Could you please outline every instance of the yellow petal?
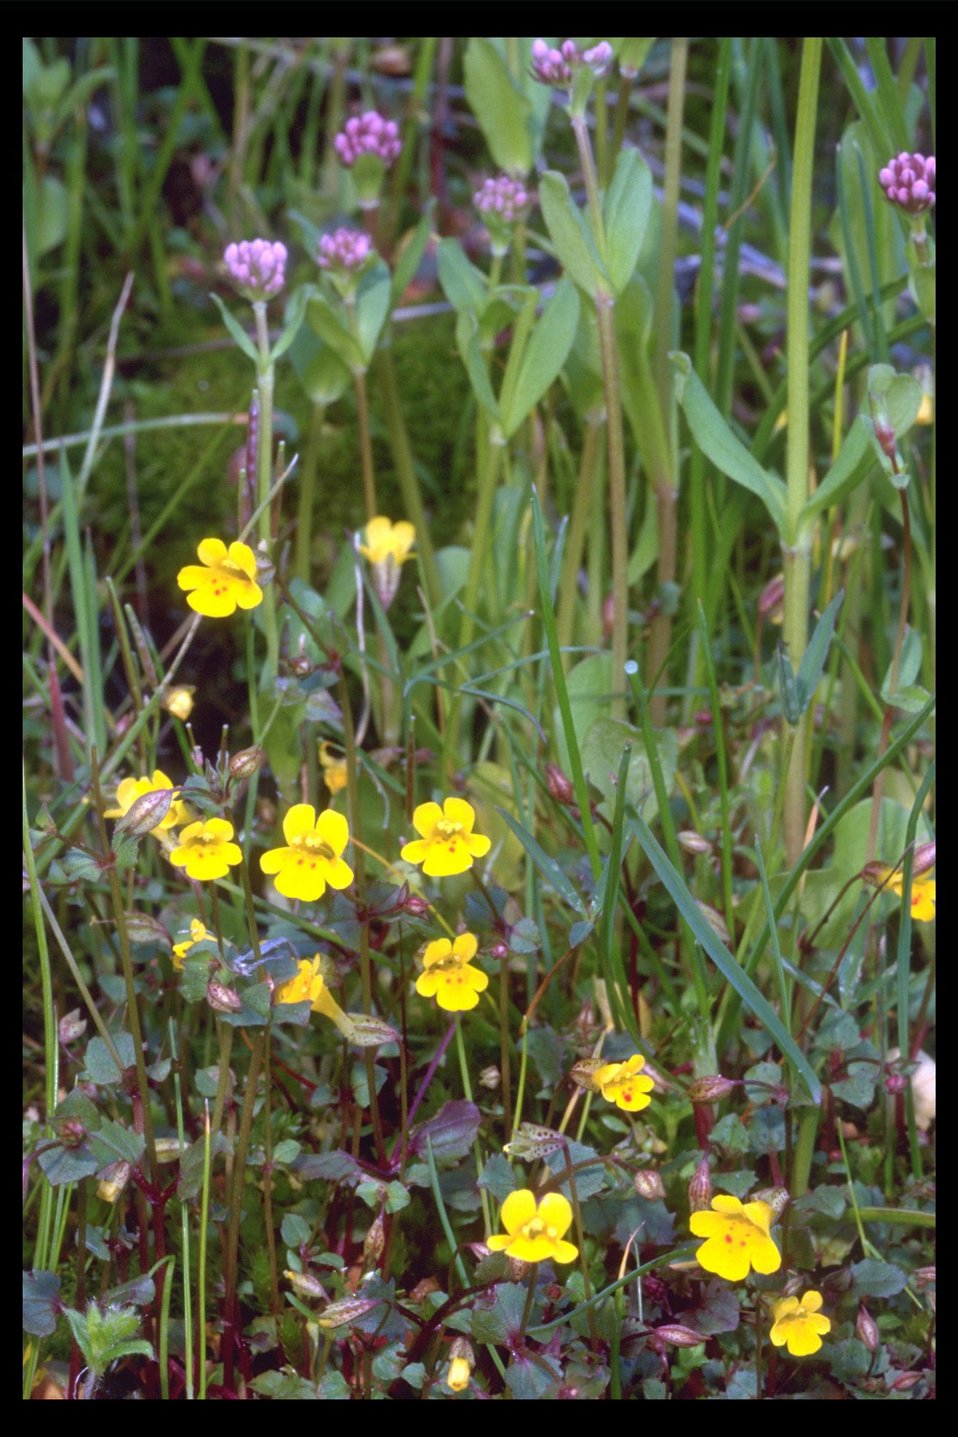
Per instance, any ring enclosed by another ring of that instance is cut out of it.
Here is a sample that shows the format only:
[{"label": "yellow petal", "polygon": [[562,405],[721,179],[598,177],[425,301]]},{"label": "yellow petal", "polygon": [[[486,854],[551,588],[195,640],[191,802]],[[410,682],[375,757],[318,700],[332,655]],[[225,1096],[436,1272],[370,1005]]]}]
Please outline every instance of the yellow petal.
[{"label": "yellow petal", "polygon": [[549,1227],[555,1228],[559,1239],[563,1236],[571,1224],[573,1215],[570,1203],[561,1193],[551,1192],[544,1196],[538,1208],[538,1216]]},{"label": "yellow petal", "polygon": [[296,840],[312,835],[316,826],[316,815],[313,806],[306,804],[297,804],[289,809],[283,821],[283,832],[288,844],[293,844]]},{"label": "yellow petal", "polygon": [[349,841],[349,831],[347,821],[343,815],[331,809],[325,809],[316,820],[316,830],[320,838],[331,848],[338,858],[343,852]]},{"label": "yellow petal", "polygon": [[475,812],[471,805],[465,800],[457,797],[450,797],[445,800],[443,807],[445,819],[450,822],[460,824],[466,834],[471,833],[475,820]]},{"label": "yellow petal", "polygon": [[464,933],[457,936],[452,946],[452,952],[466,963],[470,962],[475,956],[478,949],[478,940],[472,933]]},{"label": "yellow petal", "polygon": [[247,545],[239,541],[235,541],[229,545],[228,556],[229,561],[246,574],[249,579],[255,581],[257,573],[257,562],[253,550]]},{"label": "yellow petal", "polygon": [[427,839],[432,837],[437,823],[442,819],[443,813],[438,804],[434,802],[428,802],[416,807],[413,816],[413,825],[415,829],[422,837]]},{"label": "yellow petal", "polygon": [[501,1212],[501,1221],[511,1235],[516,1233],[519,1228],[536,1216],[536,1204],[534,1195],[531,1190],[523,1189],[510,1193],[504,1201]]},{"label": "yellow petal", "polygon": [[224,542],[217,538],[206,538],[200,542],[197,551],[201,563],[209,567],[220,565],[228,556],[227,548]]}]

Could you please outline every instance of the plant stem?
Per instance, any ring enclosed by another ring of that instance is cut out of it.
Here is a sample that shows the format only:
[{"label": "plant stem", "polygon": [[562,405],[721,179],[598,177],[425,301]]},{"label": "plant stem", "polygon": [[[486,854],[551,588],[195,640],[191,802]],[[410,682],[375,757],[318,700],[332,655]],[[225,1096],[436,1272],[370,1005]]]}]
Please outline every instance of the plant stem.
[{"label": "plant stem", "polygon": [[[816,113],[823,39],[812,37],[803,40],[796,127],[789,228],[787,326],[788,397],[786,531],[784,537],[784,635],[794,667],[799,666],[807,645],[812,531],[800,523],[800,515],[809,493],[809,337],[808,298],[812,184],[815,155]],[[808,708],[797,726],[786,782],[783,827],[786,861],[791,865],[798,861],[804,845],[805,827]]]}]

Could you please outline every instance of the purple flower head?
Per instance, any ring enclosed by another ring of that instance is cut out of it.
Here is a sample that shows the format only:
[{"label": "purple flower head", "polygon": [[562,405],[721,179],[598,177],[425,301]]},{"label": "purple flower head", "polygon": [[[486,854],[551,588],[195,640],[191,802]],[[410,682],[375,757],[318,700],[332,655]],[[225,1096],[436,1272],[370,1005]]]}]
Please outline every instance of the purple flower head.
[{"label": "purple flower head", "polygon": [[340,134],[335,137],[334,146],[341,162],[351,168],[361,154],[371,153],[377,156],[388,169],[402,151],[398,126],[395,121],[386,119],[374,111],[367,111],[362,116],[349,118]]},{"label": "purple flower head", "polygon": [[927,158],[919,153],[902,152],[879,171],[879,180],[887,199],[905,209],[908,213],[917,214],[929,209],[935,204],[936,162],[934,155]]},{"label": "purple flower head", "polygon": [[584,65],[591,69],[597,79],[603,78],[610,70],[614,57],[611,45],[605,40],[588,50],[580,51],[572,39],[565,40],[559,48],[550,48],[544,40],[538,38],[533,42],[531,56],[533,77],[542,83],[567,88],[573,83],[575,70]]},{"label": "purple flower head", "polygon": [[271,297],[282,289],[285,281],[285,265],[287,258],[287,248],[280,242],[273,242],[261,239],[229,244],[224,253],[224,261],[231,279],[241,292],[254,301]]},{"label": "purple flower head", "polygon": [[487,178],[473,197],[473,202],[484,218],[497,217],[507,224],[514,224],[521,219],[531,203],[531,197],[522,183],[503,174],[495,178]]},{"label": "purple flower head", "polygon": [[320,240],[317,262],[321,268],[345,272],[356,272],[365,264],[373,250],[372,240],[365,231],[357,230],[342,227],[331,233],[323,235]]}]

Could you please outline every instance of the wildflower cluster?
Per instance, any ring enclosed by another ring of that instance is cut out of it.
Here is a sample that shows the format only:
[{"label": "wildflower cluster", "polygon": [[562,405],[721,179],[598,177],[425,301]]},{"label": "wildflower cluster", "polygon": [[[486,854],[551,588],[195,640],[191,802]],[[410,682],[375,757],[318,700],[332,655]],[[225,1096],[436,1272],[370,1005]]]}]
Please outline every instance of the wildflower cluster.
[{"label": "wildflower cluster", "polygon": [[879,181],[887,199],[911,214],[918,214],[928,210],[935,205],[936,161],[934,156],[926,157],[919,153],[903,152],[890,160],[879,172]]},{"label": "wildflower cluster", "polygon": [[580,50],[573,40],[567,39],[557,48],[551,47],[540,37],[533,42],[531,54],[532,73],[535,79],[542,83],[558,87],[568,87],[574,79],[575,71],[583,65],[591,69],[596,79],[602,79],[609,73],[614,57],[611,45],[604,41],[587,50]]},{"label": "wildflower cluster", "polygon": [[532,197],[522,182],[507,175],[501,175],[495,178],[486,178],[473,196],[473,202],[482,217],[490,236],[493,254],[501,256],[507,252],[514,227],[525,218],[532,203]]},{"label": "wildflower cluster", "polygon": [[343,165],[351,168],[362,154],[375,154],[388,168],[398,157],[402,149],[398,126],[395,121],[386,119],[377,112],[370,110],[358,117],[353,117],[347,120],[342,131],[335,137],[334,147]]},{"label": "wildflower cluster", "polygon": [[320,268],[349,273],[357,271],[365,265],[373,252],[373,244],[369,235],[364,231],[341,227],[320,237],[317,261]]},{"label": "wildflower cluster", "polygon": [[223,257],[231,280],[245,297],[253,301],[268,299],[280,292],[285,282],[285,266],[288,256],[287,248],[280,242],[257,239],[228,244]]}]

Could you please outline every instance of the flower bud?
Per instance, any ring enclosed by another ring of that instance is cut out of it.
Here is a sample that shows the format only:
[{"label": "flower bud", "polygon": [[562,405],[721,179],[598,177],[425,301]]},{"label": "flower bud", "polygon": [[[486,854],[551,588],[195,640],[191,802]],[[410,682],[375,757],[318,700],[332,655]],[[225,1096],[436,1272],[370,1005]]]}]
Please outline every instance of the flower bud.
[{"label": "flower bud", "polygon": [[214,980],[210,980],[207,986],[207,1000],[210,1006],[215,1011],[227,1013],[241,1012],[244,1002],[236,990]]},{"label": "flower bud", "polygon": [[229,276],[240,292],[252,301],[264,300],[278,293],[283,287],[285,280],[285,265],[288,255],[286,248],[282,243],[257,239],[251,242],[244,241],[228,245],[223,257]]},{"label": "flower bud", "polygon": [[490,945],[487,951],[490,958],[500,962],[508,958],[509,952],[509,948],[506,943],[499,941]]},{"label": "flower bud", "polygon": [[856,1319],[855,1328],[856,1335],[870,1353],[875,1353],[879,1345],[880,1335],[877,1324],[863,1304],[859,1309]]},{"label": "flower bud", "polygon": [[879,181],[887,199],[912,214],[917,214],[929,209],[936,203],[936,160],[934,156],[926,158],[919,153],[902,152],[879,171]]},{"label": "flower bud", "polygon": [[574,1064],[570,1072],[570,1076],[575,1083],[588,1091],[595,1092],[599,1091],[594,1076],[599,1067],[603,1066],[603,1060],[596,1058],[586,1058],[578,1061]]},{"label": "flower bud", "polygon": [[309,1273],[301,1273],[286,1269],[284,1276],[290,1283],[296,1293],[301,1297],[325,1299],[328,1295],[323,1285],[318,1278]]},{"label": "flower bud", "polygon": [[419,918],[425,916],[430,910],[431,906],[427,900],[421,896],[416,894],[410,893],[403,903],[403,911],[412,917]]},{"label": "flower bud", "polygon": [[551,796],[558,802],[565,806],[572,806],[575,802],[575,796],[574,787],[571,781],[557,765],[547,761],[545,771],[548,790]]},{"label": "flower bud", "polygon": [[921,1372],[912,1370],[901,1373],[896,1379],[889,1384],[889,1390],[896,1392],[905,1392],[914,1388],[921,1379],[923,1375]]},{"label": "flower bud", "polygon": [[318,1325],[325,1330],[336,1329],[356,1321],[378,1306],[381,1300],[354,1296],[342,1299],[328,1305],[318,1319]]},{"label": "flower bud", "polygon": [[703,1335],[684,1325],[675,1323],[657,1326],[649,1335],[655,1338],[676,1347],[691,1348],[704,1344],[706,1339]]},{"label": "flower bud", "polygon": [[230,759],[229,770],[231,777],[243,780],[249,780],[262,766],[265,759],[265,752],[258,744],[237,753]]},{"label": "flower bud", "polygon": [[478,1079],[479,1085],[491,1091],[497,1090],[501,1082],[501,1074],[499,1068],[493,1065],[484,1068],[479,1072]]},{"label": "flower bud", "polygon": [[688,1090],[688,1095],[693,1103],[710,1103],[719,1101],[726,1096],[738,1086],[738,1082],[716,1074],[703,1076],[693,1081]]},{"label": "flower bud", "polygon": [[762,618],[771,616],[774,621],[776,614],[780,620],[784,596],[784,575],[779,574],[767,582],[760,594],[758,602],[758,612]]},{"label": "flower bud", "polygon": [[164,702],[164,706],[168,712],[185,723],[190,717],[194,704],[193,695],[195,688],[188,686],[178,686],[169,692]]},{"label": "flower bud", "polygon": [[765,1189],[760,1189],[753,1194],[753,1198],[765,1202],[772,1210],[774,1221],[779,1219],[790,1201],[790,1195],[785,1187],[770,1187]]},{"label": "flower bud", "polygon": [[660,1174],[657,1170],[649,1168],[641,1168],[634,1173],[633,1183],[637,1195],[648,1201],[661,1201],[665,1196],[664,1185]]},{"label": "flower bud", "polygon": [[131,1163],[121,1160],[109,1165],[101,1174],[97,1189],[97,1196],[111,1204],[115,1203],[129,1182],[131,1171]]},{"label": "flower bud", "polygon": [[462,1391],[468,1387],[475,1364],[475,1355],[471,1344],[463,1337],[456,1337],[450,1346],[450,1366],[446,1381],[447,1386],[453,1391]]},{"label": "flower bud", "polygon": [[914,877],[922,875],[935,866],[936,858],[936,842],[933,841],[917,845],[914,849],[912,871]]},{"label": "flower bud", "polygon": [[144,837],[159,826],[168,815],[174,798],[174,789],[155,789],[141,795],[134,800],[123,816],[116,822],[115,834],[139,838]]},{"label": "flower bud", "polygon": [[681,830],[676,835],[680,845],[685,851],[697,855],[706,854],[712,852],[712,845],[708,839],[693,830]]},{"label": "flower bud", "polygon": [[57,1124],[57,1131],[60,1142],[66,1148],[79,1148],[87,1137],[87,1129],[81,1120],[77,1118],[66,1118]]},{"label": "flower bud", "polygon": [[688,1195],[691,1212],[705,1210],[710,1207],[712,1195],[709,1161],[707,1156],[703,1156],[697,1165],[688,1187]]},{"label": "flower bud", "polygon": [[82,1036],[87,1027],[87,1020],[80,1016],[81,1009],[76,1008],[61,1018],[58,1025],[59,1039],[63,1045],[67,1045]]},{"label": "flower bud", "polygon": [[398,1042],[400,1035],[395,1029],[383,1020],[372,1015],[351,1013],[342,1015],[349,1021],[349,1031],[345,1033],[349,1042],[358,1047],[376,1047],[391,1042]]},{"label": "flower bud", "polygon": [[377,1266],[385,1245],[385,1228],[381,1213],[374,1220],[367,1232],[363,1246],[364,1264],[370,1268]]}]

